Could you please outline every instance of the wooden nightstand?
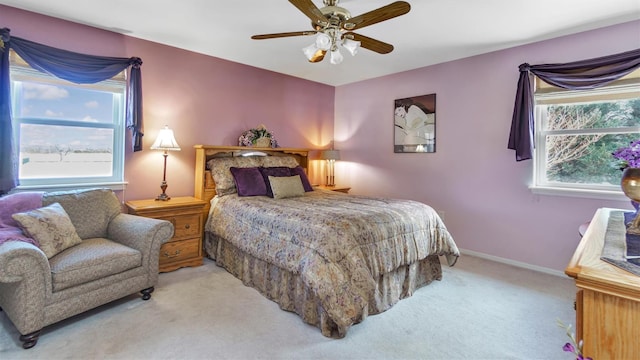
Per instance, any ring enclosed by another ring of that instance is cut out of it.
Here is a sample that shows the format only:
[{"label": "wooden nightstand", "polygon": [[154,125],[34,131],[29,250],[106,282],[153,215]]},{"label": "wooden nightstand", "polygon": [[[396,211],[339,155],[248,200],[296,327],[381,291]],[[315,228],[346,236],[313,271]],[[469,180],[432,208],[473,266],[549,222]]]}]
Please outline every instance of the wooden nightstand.
[{"label": "wooden nightstand", "polygon": [[330,190],[344,193],[348,193],[350,191],[350,187],[340,186],[335,186],[317,185],[313,185],[314,188],[317,188],[326,190]]},{"label": "wooden nightstand", "polygon": [[175,226],[174,236],[166,243],[162,245],[160,252],[159,272],[167,272],[175,270],[181,267],[202,265],[202,258],[203,208],[207,204],[203,201],[192,197],[173,197],[167,201],[159,201],[154,199],[126,201],[126,205],[130,214],[170,221]]}]

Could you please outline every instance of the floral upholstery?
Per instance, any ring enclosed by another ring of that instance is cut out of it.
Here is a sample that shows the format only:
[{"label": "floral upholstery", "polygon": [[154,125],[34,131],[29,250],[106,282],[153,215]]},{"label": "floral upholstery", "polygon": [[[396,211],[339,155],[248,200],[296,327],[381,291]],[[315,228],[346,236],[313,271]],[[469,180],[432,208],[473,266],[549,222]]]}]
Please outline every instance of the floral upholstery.
[{"label": "floral upholstery", "polygon": [[0,307],[22,335],[23,347],[27,348],[35,345],[41,329],[46,326],[125,296],[141,291],[146,300],[158,280],[159,252],[161,245],[173,236],[174,226],[168,221],[142,217],[121,213],[120,202],[112,191],[107,189],[92,189],[88,190],[44,193],[41,198],[43,207],[57,202],[64,208],[82,241],[49,259],[42,250],[32,243],[25,241],[6,241],[0,245]]},{"label": "floral upholstery", "polygon": [[66,212],[58,202],[51,205],[22,213],[13,214],[13,217],[27,236],[37,240],[40,248],[49,259],[66,249],[79,244],[83,241],[78,235]]},{"label": "floral upholstery", "polygon": [[120,214],[121,210],[120,202],[112,191],[108,189],[93,189],[89,191],[53,192],[43,194],[43,207],[55,203],[60,203],[69,216],[76,229],[77,234],[83,239],[99,237],[106,237],[107,233],[107,227],[113,218]]},{"label": "floral upholstery", "polygon": [[438,256],[444,256],[451,267],[459,257],[458,248],[442,220],[433,208],[417,201],[358,196],[323,190],[304,192],[298,178],[300,196],[282,198],[225,196],[215,199],[205,226],[205,251],[209,257],[251,286],[255,287],[286,310],[295,311],[307,322],[321,328],[323,335],[333,337],[343,337],[350,326],[363,320],[367,315],[384,311],[417,288],[441,276]]}]

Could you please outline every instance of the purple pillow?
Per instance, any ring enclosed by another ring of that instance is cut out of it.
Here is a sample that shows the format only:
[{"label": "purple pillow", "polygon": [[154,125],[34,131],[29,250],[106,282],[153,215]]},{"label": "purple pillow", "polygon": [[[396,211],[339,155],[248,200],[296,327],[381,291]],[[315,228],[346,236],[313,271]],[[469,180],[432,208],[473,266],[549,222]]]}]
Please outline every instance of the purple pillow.
[{"label": "purple pillow", "polygon": [[294,168],[290,168],[290,175],[292,176],[299,175],[303,185],[305,192],[313,191],[313,189],[304,170],[301,166],[298,166]]},{"label": "purple pillow", "polygon": [[287,177],[291,176],[290,167],[260,167],[259,170],[262,174],[263,180],[266,185],[266,195],[273,198],[273,194],[268,177],[268,176],[279,177]]},{"label": "purple pillow", "polygon": [[259,168],[255,167],[244,168],[230,167],[230,170],[233,176],[236,185],[238,196],[267,196],[267,187]]}]

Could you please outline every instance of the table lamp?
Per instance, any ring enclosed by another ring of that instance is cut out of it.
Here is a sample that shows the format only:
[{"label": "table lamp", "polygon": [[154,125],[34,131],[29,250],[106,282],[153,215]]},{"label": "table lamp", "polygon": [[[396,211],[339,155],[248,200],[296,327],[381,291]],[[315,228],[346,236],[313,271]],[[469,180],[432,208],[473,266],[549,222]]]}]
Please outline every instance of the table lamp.
[{"label": "table lamp", "polygon": [[166,194],[166,190],[168,186],[166,180],[166,168],[168,153],[168,151],[180,151],[181,149],[176,140],[174,136],[173,130],[169,129],[166,125],[164,129],[160,130],[158,136],[153,144],[149,149],[156,150],[163,150],[164,163],[163,178],[161,185],[162,194],[160,194],[155,200],[165,201],[170,200],[170,197]]},{"label": "table lamp", "polygon": [[320,155],[320,159],[326,160],[327,169],[326,178],[326,186],[332,187],[335,186],[335,180],[334,169],[335,161],[340,159],[340,150],[331,149],[329,150],[323,150]]}]

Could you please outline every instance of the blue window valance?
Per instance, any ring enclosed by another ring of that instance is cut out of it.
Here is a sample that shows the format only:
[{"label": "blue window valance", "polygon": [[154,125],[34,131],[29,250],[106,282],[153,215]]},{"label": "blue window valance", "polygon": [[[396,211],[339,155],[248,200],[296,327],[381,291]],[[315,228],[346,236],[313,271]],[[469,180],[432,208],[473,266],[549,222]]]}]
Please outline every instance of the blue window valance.
[{"label": "blue window valance", "polygon": [[83,84],[94,83],[109,79],[126,69],[130,68],[126,107],[126,128],[131,131],[133,151],[142,151],[142,140],[143,134],[142,114],[141,59],[137,57],[125,58],[97,56],[73,52],[48,46],[10,35],[10,30],[3,27],[0,31],[0,151],[3,155],[0,159],[0,194],[5,193],[18,185],[18,150],[13,143],[11,113],[9,48],[13,50],[33,68],[56,77],[75,83]]}]

